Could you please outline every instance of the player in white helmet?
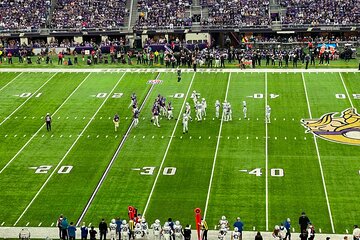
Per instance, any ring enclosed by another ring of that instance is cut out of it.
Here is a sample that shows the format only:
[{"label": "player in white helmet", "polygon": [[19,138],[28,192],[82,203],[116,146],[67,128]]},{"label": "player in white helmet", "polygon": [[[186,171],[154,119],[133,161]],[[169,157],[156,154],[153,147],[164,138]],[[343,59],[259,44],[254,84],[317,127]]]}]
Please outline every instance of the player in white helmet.
[{"label": "player in white helmet", "polygon": [[116,240],[116,233],[117,225],[115,219],[112,219],[110,224],[109,225],[110,239],[112,240]]},{"label": "player in white helmet", "polygon": [[140,223],[136,223],[134,230],[134,233],[135,239],[141,239],[143,236],[143,232],[141,226],[141,224]]},{"label": "player in white helmet", "polygon": [[153,233],[154,237],[155,240],[160,240],[160,236],[162,235],[160,235],[162,228],[160,224],[160,222],[157,218],[154,223],[151,225],[151,229],[153,229]]},{"label": "player in white helmet", "polygon": [[199,95],[195,90],[192,92],[190,99],[191,97],[193,100],[194,106],[196,106]]},{"label": "player in white helmet", "polygon": [[167,108],[167,116],[168,120],[172,119],[173,117],[173,111],[174,107],[173,109],[171,102],[169,102]]},{"label": "player in white helmet", "polygon": [[268,104],[265,109],[265,117],[266,123],[271,123],[270,117],[271,113],[271,108]]},{"label": "player in white helmet", "polygon": [[232,108],[230,103],[228,103],[227,112],[228,112],[227,117],[227,121],[232,121]]},{"label": "player in white helmet", "polygon": [[248,118],[247,117],[247,106],[245,105],[243,105],[243,109],[244,119]]},{"label": "player in white helmet", "polygon": [[145,218],[143,217],[141,220],[141,226],[143,234],[143,237],[147,238],[147,237],[149,233],[148,228],[149,230],[148,224]]},{"label": "player in white helmet", "polygon": [[175,238],[177,240],[182,240],[183,238],[183,234],[184,234],[182,226],[181,226],[179,221],[176,221],[174,226],[174,230]]},{"label": "player in white helmet", "polygon": [[220,220],[219,221],[219,225],[218,223],[219,229],[224,229],[222,230],[228,231],[230,226],[229,227],[229,223],[225,216],[222,216]]},{"label": "player in white helmet", "polygon": [[225,100],[223,104],[222,103],[223,107],[223,113],[222,117],[224,121],[227,121],[228,117],[228,102]]},{"label": "player in white helmet", "polygon": [[121,240],[128,240],[129,238],[129,225],[128,225],[126,220],[123,220],[121,226],[120,225]]},{"label": "player in white helmet", "polygon": [[220,107],[221,105],[219,100],[216,100],[215,104],[216,118],[219,118]]},{"label": "player in white helmet", "polygon": [[226,232],[224,229],[220,229],[219,231],[218,238],[220,240],[225,240]]},{"label": "player in white helmet", "polygon": [[198,121],[201,121],[202,119],[202,104],[198,101],[196,104],[196,117]]},{"label": "player in white helmet", "polygon": [[188,131],[188,125],[189,117],[185,112],[183,115],[182,125],[183,123],[183,134],[187,133]]},{"label": "player in white helmet", "polygon": [[237,227],[235,227],[234,230],[231,235],[231,240],[240,240],[241,238],[241,233],[239,232]]},{"label": "player in white helmet", "polygon": [[168,222],[165,222],[165,223],[161,232],[162,235],[164,240],[170,240],[171,236],[173,233],[173,232]]},{"label": "player in white helmet", "polygon": [[207,104],[205,98],[202,98],[202,103],[201,101],[202,107],[202,116],[204,117],[205,116],[206,118],[206,112]]},{"label": "player in white helmet", "polygon": [[190,120],[192,121],[191,112],[191,108],[189,103],[187,101],[185,107],[185,112]]}]

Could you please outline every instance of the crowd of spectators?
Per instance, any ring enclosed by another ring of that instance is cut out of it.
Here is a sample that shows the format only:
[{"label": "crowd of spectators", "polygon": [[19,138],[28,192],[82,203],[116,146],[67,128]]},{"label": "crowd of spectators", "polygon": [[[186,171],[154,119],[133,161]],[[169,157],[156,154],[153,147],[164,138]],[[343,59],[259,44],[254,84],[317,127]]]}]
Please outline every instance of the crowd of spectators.
[{"label": "crowd of spectators", "polygon": [[14,30],[19,29],[27,31],[31,31],[33,29],[38,29],[46,26],[47,21],[50,11],[50,0],[18,0],[10,1],[6,0],[4,1],[0,1],[0,30]]},{"label": "crowd of spectators", "polygon": [[211,26],[226,26],[233,27],[262,26],[269,26],[270,22],[269,15],[269,1],[267,0],[263,1],[259,0],[202,0],[201,4],[204,7],[208,7],[209,11],[209,15],[208,19],[203,19],[202,25]]},{"label": "crowd of spectators", "polygon": [[189,14],[185,14],[192,4],[192,0],[138,0],[138,6],[139,16],[137,21],[135,25],[135,29],[163,28],[168,29],[172,29],[178,27],[188,27],[192,26],[192,20]]},{"label": "crowd of spectators", "polygon": [[325,0],[321,1],[313,0],[282,0],[280,3],[282,7],[286,7],[286,15],[282,17],[282,24],[300,25],[305,24],[314,25],[339,25],[360,24],[360,0]]},{"label": "crowd of spectators", "polygon": [[114,29],[124,26],[124,16],[128,15],[128,9],[126,9],[126,0],[109,0],[105,1],[99,0],[59,0],[57,5],[53,12],[51,24],[51,28],[61,28],[59,29],[68,28],[76,29],[89,28]]}]

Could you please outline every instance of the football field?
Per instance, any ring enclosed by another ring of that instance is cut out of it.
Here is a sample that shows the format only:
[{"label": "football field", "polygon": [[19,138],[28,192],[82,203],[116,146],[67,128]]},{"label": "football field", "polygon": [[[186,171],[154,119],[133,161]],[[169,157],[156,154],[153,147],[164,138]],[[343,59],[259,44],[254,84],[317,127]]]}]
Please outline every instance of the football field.
[{"label": "football field", "polygon": [[[204,70],[199,72],[183,71],[181,82],[177,82],[177,72],[165,69],[77,70],[72,71],[29,69],[24,72],[2,70],[0,76],[0,226],[53,226],[61,213],[71,221],[97,225],[102,217],[108,221],[114,217],[127,218],[127,206],[133,206],[151,222],[159,218],[162,223],[170,217],[184,224],[195,225],[194,208],[200,208],[212,230],[224,214],[232,224],[239,215],[245,225],[244,230],[269,230],[289,217],[295,231],[299,231],[297,220],[303,210],[319,232],[342,233],[352,230],[353,224],[359,224],[360,208],[359,194],[360,178],[360,117],[354,109],[360,110],[360,73],[350,70],[315,70],[311,72],[260,70]],[[195,89],[207,102],[206,118],[197,122],[193,108],[188,132],[183,134],[182,118],[186,101],[193,107],[191,94]],[[173,104],[174,119],[168,120],[161,115],[159,128],[151,123],[151,108],[159,93]],[[230,102],[232,107],[232,121],[225,121],[215,116],[215,100]],[[131,93],[137,94],[140,110],[139,124],[134,128],[130,100]],[[47,131],[44,119],[47,112],[52,115],[52,131]],[[120,116],[120,128],[114,132],[113,117],[117,112]],[[268,104],[271,108],[270,122],[265,122],[265,109]],[[247,119],[243,113],[243,101],[247,102]]]}]

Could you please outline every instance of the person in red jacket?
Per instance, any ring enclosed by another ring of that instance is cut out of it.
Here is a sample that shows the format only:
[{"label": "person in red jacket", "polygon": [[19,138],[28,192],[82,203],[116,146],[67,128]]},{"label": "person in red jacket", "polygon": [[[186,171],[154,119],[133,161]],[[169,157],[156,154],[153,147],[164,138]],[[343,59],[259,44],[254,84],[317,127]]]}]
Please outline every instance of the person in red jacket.
[{"label": "person in red jacket", "polygon": [[10,51],[7,55],[9,65],[10,64],[12,64],[13,63],[12,58],[12,54]]},{"label": "person in red jacket", "polygon": [[63,63],[63,55],[61,51],[58,55],[58,65],[62,65]]}]

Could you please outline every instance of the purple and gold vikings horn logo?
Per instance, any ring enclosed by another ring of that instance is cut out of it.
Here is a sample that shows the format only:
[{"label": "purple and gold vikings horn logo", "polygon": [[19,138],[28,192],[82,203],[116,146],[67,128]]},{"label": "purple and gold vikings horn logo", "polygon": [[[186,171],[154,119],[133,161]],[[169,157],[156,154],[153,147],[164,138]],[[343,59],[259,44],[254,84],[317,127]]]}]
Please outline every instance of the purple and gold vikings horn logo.
[{"label": "purple and gold vikings horn logo", "polygon": [[324,114],[321,118],[317,120],[311,119],[303,119],[302,122],[303,126],[307,129],[307,132],[310,132],[319,137],[326,140],[344,144],[360,145],[360,116],[354,108],[350,108],[343,111],[339,117],[334,116],[338,113],[330,113]]}]

